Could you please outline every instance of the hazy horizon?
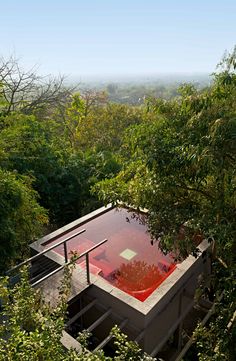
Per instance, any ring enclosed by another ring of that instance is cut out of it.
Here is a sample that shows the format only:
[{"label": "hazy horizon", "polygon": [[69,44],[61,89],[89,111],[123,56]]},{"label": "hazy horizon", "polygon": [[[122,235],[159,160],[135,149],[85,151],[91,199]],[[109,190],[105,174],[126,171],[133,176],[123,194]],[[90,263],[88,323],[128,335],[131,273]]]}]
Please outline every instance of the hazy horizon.
[{"label": "hazy horizon", "polygon": [[211,78],[210,74],[204,73],[191,73],[187,74],[181,73],[169,73],[163,74],[142,74],[132,75],[128,74],[118,75],[115,74],[111,75],[84,76],[66,76],[65,83],[69,85],[76,86],[80,88],[95,88],[104,89],[110,84],[114,84],[120,87],[129,87],[133,85],[140,86],[142,85],[147,87],[160,86],[167,86],[178,85],[182,83],[192,83],[200,87],[204,86],[208,86],[211,82]]}]

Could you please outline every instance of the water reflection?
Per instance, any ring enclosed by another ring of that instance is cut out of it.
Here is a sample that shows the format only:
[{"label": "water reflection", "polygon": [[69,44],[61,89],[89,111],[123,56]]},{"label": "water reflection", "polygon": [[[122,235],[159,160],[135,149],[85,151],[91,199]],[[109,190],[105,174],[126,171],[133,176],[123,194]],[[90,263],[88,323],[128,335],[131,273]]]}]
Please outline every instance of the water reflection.
[{"label": "water reflection", "polygon": [[145,290],[151,287],[155,284],[162,279],[162,274],[157,266],[153,264],[152,265],[148,264],[144,261],[139,260],[135,260],[126,264],[122,263],[120,267],[114,272],[113,277],[113,281],[115,286],[125,291],[136,291]]}]

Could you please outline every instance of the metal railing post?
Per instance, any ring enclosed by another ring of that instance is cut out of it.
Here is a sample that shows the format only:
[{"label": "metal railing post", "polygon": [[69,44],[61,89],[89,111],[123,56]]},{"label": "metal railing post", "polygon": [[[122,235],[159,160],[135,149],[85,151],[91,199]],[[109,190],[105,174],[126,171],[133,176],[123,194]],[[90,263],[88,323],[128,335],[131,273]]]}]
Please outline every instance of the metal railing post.
[{"label": "metal railing post", "polygon": [[67,247],[67,243],[65,241],[64,243],[64,253],[65,263],[69,262],[68,261]]},{"label": "metal railing post", "polygon": [[86,253],[86,267],[87,279],[87,283],[90,284],[90,279],[89,264],[89,253]]}]

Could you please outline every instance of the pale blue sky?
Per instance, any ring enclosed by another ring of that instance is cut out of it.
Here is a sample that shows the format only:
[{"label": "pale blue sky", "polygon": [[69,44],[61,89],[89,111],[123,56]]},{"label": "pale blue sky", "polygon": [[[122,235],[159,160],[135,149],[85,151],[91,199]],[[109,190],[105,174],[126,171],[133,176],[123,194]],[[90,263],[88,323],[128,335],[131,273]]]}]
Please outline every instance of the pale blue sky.
[{"label": "pale blue sky", "polygon": [[10,54],[14,54],[21,59],[21,63],[26,67],[39,64],[41,73],[60,73],[78,76],[112,74],[116,76],[123,74],[140,75],[156,73],[191,72],[212,72],[226,49],[231,50],[236,43],[236,0],[2,0],[0,6],[0,55],[6,57]]}]

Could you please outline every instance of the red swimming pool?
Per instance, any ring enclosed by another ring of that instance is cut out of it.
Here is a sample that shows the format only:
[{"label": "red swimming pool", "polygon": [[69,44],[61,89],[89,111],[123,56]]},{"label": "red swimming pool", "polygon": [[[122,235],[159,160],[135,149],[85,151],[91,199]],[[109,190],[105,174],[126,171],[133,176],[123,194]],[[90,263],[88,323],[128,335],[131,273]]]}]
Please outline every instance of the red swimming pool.
[{"label": "red swimming pool", "polygon": [[[133,214],[122,208],[123,209],[112,209],[100,215],[83,225],[86,230],[86,232],[79,236],[74,238],[67,243],[68,252],[75,251],[81,253],[87,250],[106,237],[109,241],[90,253],[89,259],[90,265],[90,272],[100,276],[113,285],[143,302],[162,282],[163,282],[176,267],[173,257],[170,255],[164,255],[158,248],[157,243],[152,247],[150,236],[147,231],[145,224],[141,223],[136,217],[132,217]],[[66,235],[58,237],[54,242],[56,242],[76,232],[75,228],[73,231],[66,233]],[[53,251],[63,255],[64,253],[63,244]],[[80,267],[85,267],[85,260],[82,259],[78,260]]]}]

